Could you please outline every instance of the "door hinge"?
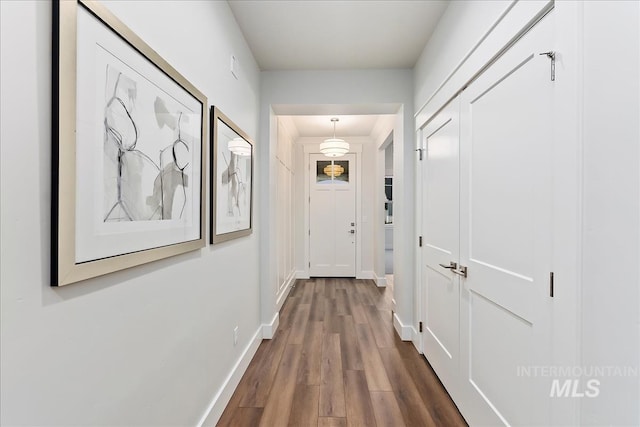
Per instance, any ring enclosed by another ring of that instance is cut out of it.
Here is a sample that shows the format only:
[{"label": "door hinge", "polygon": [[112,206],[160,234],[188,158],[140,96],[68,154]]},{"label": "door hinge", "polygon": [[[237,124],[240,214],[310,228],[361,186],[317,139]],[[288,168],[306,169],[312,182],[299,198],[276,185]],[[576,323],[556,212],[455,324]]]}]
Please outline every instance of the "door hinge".
[{"label": "door hinge", "polygon": [[419,332],[422,333],[423,331],[423,323],[421,320],[419,323]]},{"label": "door hinge", "polygon": [[419,243],[419,247],[422,247],[423,245],[423,237],[421,236],[419,236],[418,243]]},{"label": "door hinge", "polygon": [[309,261],[308,266],[310,269],[311,264]]},{"label": "door hinge", "polygon": [[554,298],[554,272],[550,272],[550,276],[549,280],[550,286],[549,291],[550,289],[550,297]]},{"label": "door hinge", "polygon": [[308,233],[309,237],[311,233],[310,234],[310,229],[309,229]]},{"label": "door hinge", "polygon": [[541,55],[545,55],[549,58],[551,59],[551,81],[555,81],[555,69],[556,53],[553,51],[547,51],[549,52],[545,52],[538,54]]},{"label": "door hinge", "polygon": [[419,154],[419,160],[422,161],[423,159],[423,150],[425,149],[421,148],[418,148],[414,151],[417,151]]}]

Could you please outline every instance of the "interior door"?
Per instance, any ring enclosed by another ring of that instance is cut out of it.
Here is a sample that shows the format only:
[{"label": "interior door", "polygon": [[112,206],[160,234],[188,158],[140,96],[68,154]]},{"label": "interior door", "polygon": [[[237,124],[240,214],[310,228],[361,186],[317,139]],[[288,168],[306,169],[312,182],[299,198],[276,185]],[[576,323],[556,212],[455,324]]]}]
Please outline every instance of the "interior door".
[{"label": "interior door", "polygon": [[541,54],[552,49],[553,11],[526,34],[461,94],[461,180],[460,184],[461,232],[460,263],[468,268],[468,277],[462,280],[463,286],[461,308],[461,348],[463,384],[467,391],[463,413],[471,424],[549,425],[550,378],[522,375],[523,367],[550,366],[550,294],[551,248],[553,89],[550,58]]},{"label": "interior door", "polygon": [[425,310],[423,337],[423,353],[453,398],[459,395],[458,377],[460,358],[459,350],[460,328],[459,316],[460,290],[460,276],[458,272],[459,254],[459,100],[457,97],[435,117],[423,130],[424,139],[423,180],[423,262],[422,268],[424,304]]},{"label": "interior door", "polygon": [[309,253],[310,257],[309,272],[310,276],[321,277],[355,277],[356,263],[356,158],[355,154],[348,154],[333,160],[321,154],[310,154],[309,211]]}]

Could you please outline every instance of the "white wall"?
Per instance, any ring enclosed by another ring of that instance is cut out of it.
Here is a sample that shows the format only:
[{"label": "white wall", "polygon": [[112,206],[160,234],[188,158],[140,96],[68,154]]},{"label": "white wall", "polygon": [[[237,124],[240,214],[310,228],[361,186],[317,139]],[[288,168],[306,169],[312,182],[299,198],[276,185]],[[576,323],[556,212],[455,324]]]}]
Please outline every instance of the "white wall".
[{"label": "white wall", "polygon": [[502,13],[507,10],[512,2],[507,0],[478,0],[474,1],[458,0],[453,0],[449,4],[415,66],[415,111],[418,112],[421,108],[447,78],[457,69],[464,58],[473,51],[475,47],[485,34],[492,26]]},{"label": "white wall", "polygon": [[[583,220],[582,315],[581,319],[582,357],[581,363],[586,366],[611,366],[640,368],[640,223],[640,2],[618,1],[614,2],[584,2],[583,51],[584,55],[583,132],[583,191],[582,200]],[[640,376],[601,377],[600,396],[581,404],[581,425],[640,425]],[[603,64],[603,52],[608,60]]]},{"label": "white wall", "polygon": [[266,135],[258,134],[262,143],[258,145],[259,172],[255,176],[255,190],[264,196],[257,205],[263,226],[259,231],[260,243],[260,293],[261,320],[265,327],[265,338],[273,337],[279,323],[279,312],[281,301],[278,283],[277,260],[277,226],[278,222],[276,197],[277,193],[277,180],[278,160],[276,156],[278,149],[278,118],[269,105],[260,118],[262,122],[261,128],[267,128]]},{"label": "white wall", "polygon": [[293,158],[295,131],[291,130],[296,128],[283,118],[279,118],[277,124],[277,139],[276,164],[278,169],[277,173],[276,194],[276,209],[277,227],[276,231],[277,259],[277,286],[276,290],[278,307],[284,302],[290,286],[295,279],[294,250],[294,233],[293,222],[295,214],[294,207],[294,194],[293,187],[297,177],[299,181],[303,178],[296,175],[296,170]]},{"label": "white wall", "polygon": [[377,150],[371,138],[367,136],[366,141],[362,144],[361,183],[362,198],[361,199],[361,221],[358,228],[358,232],[360,233],[361,243],[359,250],[361,255],[361,268],[364,277],[374,279],[374,244],[375,228],[378,224],[375,221],[375,192],[378,191],[375,170]]},{"label": "white wall", "polygon": [[394,128],[396,116],[392,115],[388,115],[378,121],[371,134],[376,148],[375,165],[376,177],[374,193],[374,207],[373,212],[375,228],[374,233],[374,272],[376,283],[380,286],[386,286],[385,267],[385,263],[386,235],[387,231],[384,223],[386,216],[384,205],[386,198],[384,190],[384,177],[386,174],[386,148],[393,150],[391,147],[394,137]]},{"label": "white wall", "polygon": [[388,146],[385,150],[385,176],[393,176],[393,148],[392,146]]},{"label": "white wall", "polygon": [[[6,425],[197,425],[241,355],[259,329],[258,233],[238,240],[60,288],[49,287],[51,139],[51,3],[41,1],[0,2],[1,118],[1,341],[1,424]],[[226,2],[170,2],[108,2],[107,6],[235,122],[252,137],[258,136],[259,72]],[[228,72],[230,54],[239,58],[240,76],[238,81]],[[239,345],[233,346],[232,328],[239,325]],[[255,228],[259,230],[260,222],[256,214]]]},{"label": "white wall", "polygon": [[[293,185],[293,191],[294,197],[293,201],[294,205],[293,225],[294,229],[294,260],[297,277],[301,278],[306,276],[306,272],[308,272],[308,263],[305,267],[305,251],[304,244],[305,240],[306,224],[304,212],[304,200],[305,188],[309,185],[305,182],[304,173],[300,173],[300,176],[295,181]],[[297,170],[304,170],[306,159],[305,161],[304,145],[300,143],[294,143],[293,148],[293,163],[297,165]]]},{"label": "white wall", "polygon": [[[560,366],[604,367],[613,366],[638,371],[640,364],[640,180],[640,128],[640,3],[595,1],[585,2],[562,1],[555,3],[555,45],[550,47],[558,53],[555,106],[554,185],[554,268],[556,275],[556,294],[554,300],[554,363]],[[415,71],[416,128],[421,127],[492,55],[527,23],[527,16],[533,16],[537,5],[532,2],[454,2],[450,5],[422,54]],[[640,425],[640,378],[633,376],[601,378],[600,395],[596,398],[557,399],[552,403],[555,420],[559,425]]]},{"label": "white wall", "polygon": [[[412,70],[352,70],[348,71],[270,71],[261,73],[260,140],[270,142],[262,146],[262,172],[259,177],[261,185],[260,190],[264,195],[273,195],[276,178],[272,171],[266,169],[266,165],[271,164],[275,158],[275,138],[272,134],[274,108],[278,114],[292,114],[286,111],[286,106],[322,106],[322,111],[316,110],[310,114],[345,114],[344,109],[354,105],[369,109],[354,114],[385,114],[400,111],[394,157],[402,166],[396,169],[397,187],[398,202],[395,208],[397,224],[395,241],[401,257],[396,265],[395,289],[398,315],[407,325],[413,322],[412,290],[414,277],[413,270],[413,245],[414,241],[413,220],[413,163],[406,158],[413,160],[413,105]],[[273,318],[277,308],[274,295],[263,290],[272,288],[272,284],[276,277],[271,263],[263,259],[261,275],[263,293],[262,318],[265,322]],[[266,222],[261,234],[263,249],[267,253],[272,249],[273,235],[271,230],[275,230],[275,207],[270,197],[264,197],[261,209]],[[394,108],[391,112],[390,105]]]}]

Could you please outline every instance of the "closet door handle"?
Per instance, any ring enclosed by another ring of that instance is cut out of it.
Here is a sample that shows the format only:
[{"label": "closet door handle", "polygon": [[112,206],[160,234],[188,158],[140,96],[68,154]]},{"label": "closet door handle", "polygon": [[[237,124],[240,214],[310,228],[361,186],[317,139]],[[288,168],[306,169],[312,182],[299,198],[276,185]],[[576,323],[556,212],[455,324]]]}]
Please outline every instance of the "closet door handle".
[{"label": "closet door handle", "polygon": [[455,272],[455,271],[457,268],[457,263],[453,262],[450,262],[450,265],[447,266],[447,265],[440,263],[439,264],[441,267],[446,269],[450,269]]},{"label": "closet door handle", "polygon": [[463,277],[468,277],[467,274],[467,267],[461,265],[459,269],[459,270],[454,269],[453,272]]}]

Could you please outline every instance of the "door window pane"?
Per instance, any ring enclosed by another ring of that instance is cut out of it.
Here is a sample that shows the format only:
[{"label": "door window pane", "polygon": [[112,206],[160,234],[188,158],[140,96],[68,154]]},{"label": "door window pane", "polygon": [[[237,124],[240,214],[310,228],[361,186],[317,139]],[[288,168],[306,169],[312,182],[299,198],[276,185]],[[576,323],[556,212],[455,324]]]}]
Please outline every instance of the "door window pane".
[{"label": "door window pane", "polygon": [[332,178],[330,175],[325,172],[325,168],[330,167],[332,162],[330,161],[316,161],[316,183],[330,183]]},{"label": "door window pane", "polygon": [[316,183],[321,184],[341,184],[349,182],[349,161],[323,161],[316,161]]}]

